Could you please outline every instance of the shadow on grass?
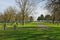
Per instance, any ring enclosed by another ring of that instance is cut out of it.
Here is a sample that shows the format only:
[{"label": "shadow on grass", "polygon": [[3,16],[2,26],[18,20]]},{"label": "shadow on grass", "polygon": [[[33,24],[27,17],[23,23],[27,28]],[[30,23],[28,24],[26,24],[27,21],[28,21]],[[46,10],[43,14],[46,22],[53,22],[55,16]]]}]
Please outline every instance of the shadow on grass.
[{"label": "shadow on grass", "polygon": [[3,31],[5,30],[0,30],[0,40],[60,40],[60,28],[55,27],[57,28],[52,27],[52,30],[43,30],[40,28],[19,28],[19,30],[13,30],[9,29],[11,30],[7,30]]}]

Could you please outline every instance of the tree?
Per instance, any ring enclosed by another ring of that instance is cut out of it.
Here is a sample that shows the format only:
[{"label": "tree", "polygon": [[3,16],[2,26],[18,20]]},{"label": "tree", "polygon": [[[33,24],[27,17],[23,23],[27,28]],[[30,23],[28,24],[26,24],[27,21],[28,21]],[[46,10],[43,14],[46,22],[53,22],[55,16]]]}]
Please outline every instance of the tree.
[{"label": "tree", "polygon": [[20,22],[21,24],[22,19],[22,15],[19,11],[16,15],[16,19],[17,23]]},{"label": "tree", "polygon": [[39,20],[37,21],[44,20],[44,18],[43,14],[36,19]]},{"label": "tree", "polygon": [[54,21],[56,20],[57,15],[56,15],[60,10],[60,0],[50,0],[48,4],[48,10],[50,10],[52,14],[52,21],[54,25]]},{"label": "tree", "polygon": [[3,15],[4,23],[4,31],[6,28],[6,22],[11,22],[15,21],[15,9],[14,9],[11,7],[9,7],[9,8],[5,10]]},{"label": "tree", "polygon": [[30,17],[30,22],[32,22],[33,21],[33,17],[31,15]]},{"label": "tree", "polygon": [[4,12],[4,20],[6,20],[6,22],[11,22],[15,21],[15,15],[16,13],[14,8],[11,7],[7,8]]},{"label": "tree", "polygon": [[[19,21],[21,24],[21,22],[23,18],[22,19],[22,15],[19,11],[16,15],[16,19],[18,23]],[[27,15],[28,14],[24,15],[24,21],[25,23],[29,20],[29,16]]]},{"label": "tree", "polygon": [[45,15],[45,20],[52,20],[52,16],[49,15]]},{"label": "tree", "polygon": [[41,19],[40,15],[37,19],[39,22]]},{"label": "tree", "polygon": [[1,14],[0,12],[0,22],[3,22],[4,21],[3,16],[2,12]]},{"label": "tree", "polygon": [[[35,9],[35,5],[40,1],[36,2],[35,0],[16,0],[17,3],[20,9],[20,13],[22,14],[22,25],[24,25],[25,21],[24,23],[25,18],[24,18],[27,13],[28,17],[33,11]],[[44,0],[40,0],[42,1]],[[33,1],[34,1],[34,2],[33,3]],[[34,6],[34,7],[33,8],[33,6]]]}]

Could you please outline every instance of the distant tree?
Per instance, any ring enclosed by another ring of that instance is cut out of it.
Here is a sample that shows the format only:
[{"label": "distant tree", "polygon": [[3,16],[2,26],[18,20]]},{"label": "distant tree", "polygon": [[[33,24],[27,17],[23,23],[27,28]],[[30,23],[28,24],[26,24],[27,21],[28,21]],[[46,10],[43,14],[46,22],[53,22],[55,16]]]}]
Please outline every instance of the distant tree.
[{"label": "distant tree", "polygon": [[[21,13],[19,11],[16,15],[16,20],[20,22],[20,24],[23,18]],[[29,19],[29,17],[26,13],[24,16],[24,22],[27,22]]]},{"label": "distant tree", "polygon": [[0,12],[0,22],[3,22],[4,21],[3,16],[2,12],[1,14]]},{"label": "distant tree", "polygon": [[48,15],[46,15],[45,18],[45,20],[52,20],[52,16]]},{"label": "distant tree", "polygon": [[60,10],[59,13],[56,13],[55,18],[56,21],[60,21]]},{"label": "distant tree", "polygon": [[25,20],[24,19],[25,23],[29,21],[29,16],[26,14],[24,18]]},{"label": "distant tree", "polygon": [[33,17],[31,15],[30,17],[30,22],[32,22],[33,21]]},{"label": "distant tree", "polygon": [[44,18],[43,14],[37,18],[38,22],[40,20],[44,20]]},{"label": "distant tree", "polygon": [[37,19],[39,22],[41,19],[40,15]]},{"label": "distant tree", "polygon": [[44,15],[42,13],[41,18],[41,20],[44,20]]},{"label": "distant tree", "polygon": [[22,20],[22,15],[19,11],[16,15],[16,20],[17,22],[21,22]]}]

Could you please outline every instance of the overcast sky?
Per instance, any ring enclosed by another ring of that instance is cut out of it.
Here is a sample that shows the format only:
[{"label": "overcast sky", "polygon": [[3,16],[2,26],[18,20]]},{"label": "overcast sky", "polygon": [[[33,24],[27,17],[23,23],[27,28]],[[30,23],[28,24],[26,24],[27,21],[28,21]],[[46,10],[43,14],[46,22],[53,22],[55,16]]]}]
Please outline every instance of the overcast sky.
[{"label": "overcast sky", "polygon": [[7,8],[10,6],[14,7],[15,5],[16,7],[16,4],[14,0],[0,0],[0,12],[2,12]]},{"label": "overcast sky", "polygon": [[[0,12],[2,12],[7,8],[10,6],[15,7],[16,7],[16,4],[14,0],[0,0]],[[37,10],[36,8],[36,15],[34,15],[36,18],[42,14],[46,15],[48,12],[48,10],[44,9],[44,6],[47,4],[44,4],[48,1],[42,1],[44,2],[40,2],[40,3],[36,5]]]}]

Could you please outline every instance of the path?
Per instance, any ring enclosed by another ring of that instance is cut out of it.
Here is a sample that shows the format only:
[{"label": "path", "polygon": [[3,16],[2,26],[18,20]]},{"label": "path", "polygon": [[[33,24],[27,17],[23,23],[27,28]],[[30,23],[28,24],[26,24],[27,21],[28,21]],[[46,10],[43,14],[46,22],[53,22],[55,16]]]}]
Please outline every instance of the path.
[{"label": "path", "polygon": [[51,30],[51,28],[46,26],[47,25],[40,24],[40,22],[37,22],[38,27],[39,27],[44,30]]}]

